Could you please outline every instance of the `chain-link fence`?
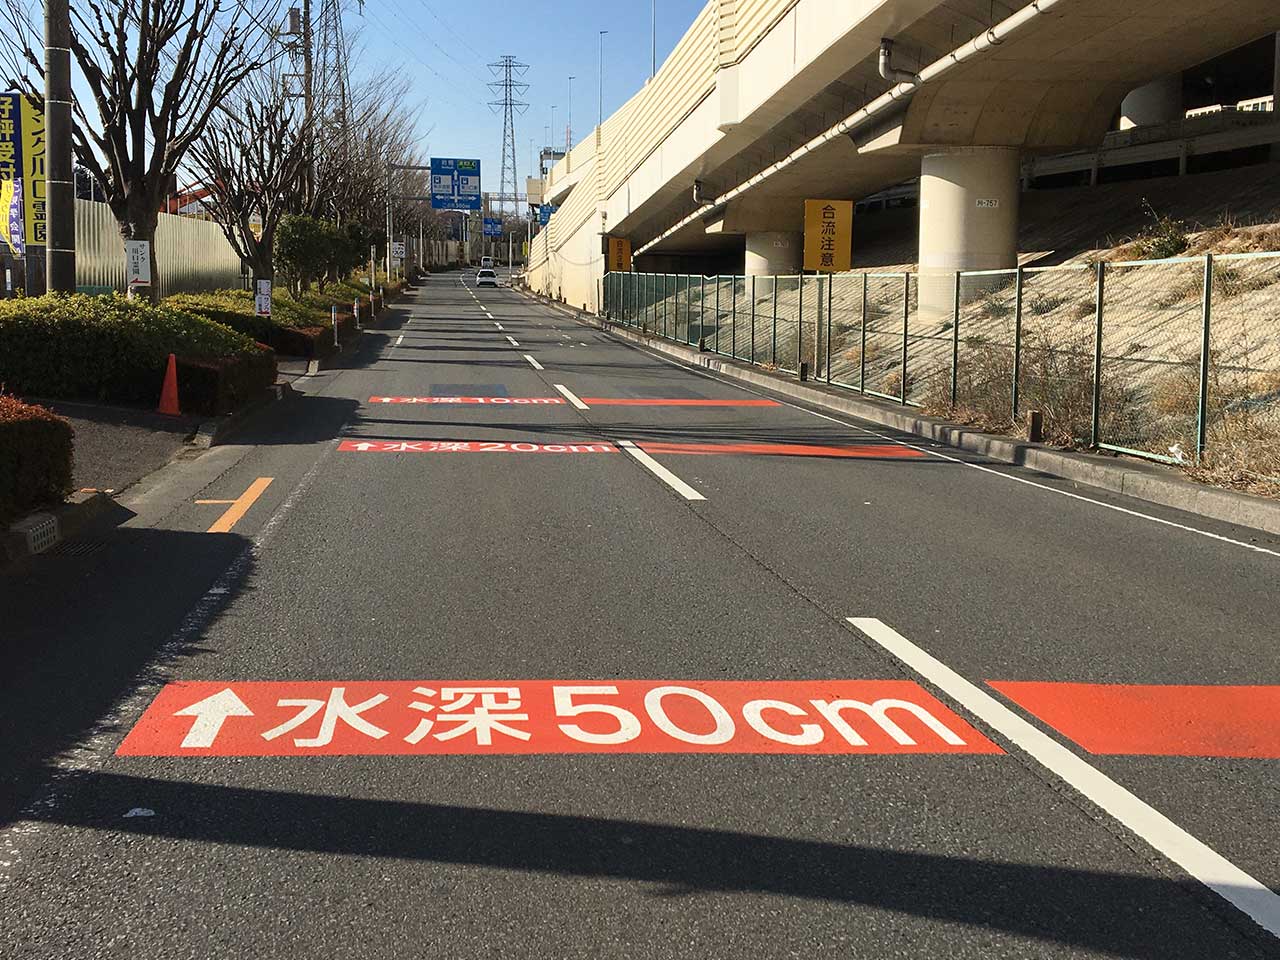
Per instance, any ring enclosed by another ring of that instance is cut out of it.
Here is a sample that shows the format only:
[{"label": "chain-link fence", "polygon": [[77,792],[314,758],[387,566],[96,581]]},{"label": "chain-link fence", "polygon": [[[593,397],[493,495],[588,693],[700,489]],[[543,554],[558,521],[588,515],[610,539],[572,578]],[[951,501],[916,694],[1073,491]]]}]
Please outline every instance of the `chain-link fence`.
[{"label": "chain-link fence", "polygon": [[1280,252],[942,274],[866,273],[808,276],[710,277],[611,273],[604,279],[605,311],[615,321],[747,362],[806,376],[999,431],[1025,435],[1033,419],[1047,442],[1070,446],[1093,446],[1280,483]]}]

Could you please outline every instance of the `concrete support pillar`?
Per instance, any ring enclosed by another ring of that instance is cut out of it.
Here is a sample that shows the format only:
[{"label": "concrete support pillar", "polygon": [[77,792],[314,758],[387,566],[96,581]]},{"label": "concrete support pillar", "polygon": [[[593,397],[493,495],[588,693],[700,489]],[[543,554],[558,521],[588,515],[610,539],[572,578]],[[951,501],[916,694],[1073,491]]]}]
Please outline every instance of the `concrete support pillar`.
[{"label": "concrete support pillar", "polygon": [[[1273,94],[1274,98],[1273,107],[1273,115],[1280,118],[1280,31],[1275,36],[1275,52]],[[1274,143],[1271,149],[1271,159],[1280,163],[1280,143]]]},{"label": "concrete support pillar", "polygon": [[1134,127],[1164,123],[1180,119],[1184,116],[1182,89],[1182,75],[1178,73],[1153,82],[1130,92],[1122,101],[1121,108],[1120,130],[1126,130]]},{"label": "concrete support pillar", "polygon": [[768,276],[774,274],[798,274],[804,253],[804,234],[786,232],[782,230],[762,230],[762,232],[746,234],[746,258],[743,273],[749,276]]},{"label": "concrete support pillar", "polygon": [[919,306],[922,316],[935,320],[951,313],[954,297],[954,273],[958,271],[1014,268],[1017,263],[1017,240],[1020,162],[1018,149],[1009,147],[973,147],[926,155],[922,158],[919,216]]},{"label": "concrete support pillar", "polygon": [[795,275],[801,272],[803,248],[803,234],[798,232],[764,231],[746,233],[746,244],[744,273],[748,276],[783,275]]}]

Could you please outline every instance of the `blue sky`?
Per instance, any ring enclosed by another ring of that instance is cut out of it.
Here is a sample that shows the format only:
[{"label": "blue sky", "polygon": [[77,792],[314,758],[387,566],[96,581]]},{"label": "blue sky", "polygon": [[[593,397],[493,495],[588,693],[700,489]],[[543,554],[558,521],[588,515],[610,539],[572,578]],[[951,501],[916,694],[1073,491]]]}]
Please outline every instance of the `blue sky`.
[{"label": "blue sky", "polygon": [[[573,74],[573,127],[575,144],[595,126],[597,116],[599,30],[609,30],[605,38],[604,112],[606,117],[641,87],[650,73],[650,0],[622,4],[608,0],[536,0],[520,3],[443,0],[367,0],[362,18],[354,0],[350,0],[345,29],[358,32],[362,64],[399,66],[415,81],[414,104],[427,104],[419,125],[431,155],[480,158],[484,191],[499,191],[503,119],[485,104],[496,97],[484,84],[493,78],[486,65],[509,53],[530,66],[523,78],[530,86],[524,98],[531,105],[523,116],[516,115],[516,155],[521,191],[529,171],[530,137],[539,150],[555,104],[556,145],[564,146],[568,77]],[[706,0],[658,0],[657,50],[659,66],[694,20]]]}]

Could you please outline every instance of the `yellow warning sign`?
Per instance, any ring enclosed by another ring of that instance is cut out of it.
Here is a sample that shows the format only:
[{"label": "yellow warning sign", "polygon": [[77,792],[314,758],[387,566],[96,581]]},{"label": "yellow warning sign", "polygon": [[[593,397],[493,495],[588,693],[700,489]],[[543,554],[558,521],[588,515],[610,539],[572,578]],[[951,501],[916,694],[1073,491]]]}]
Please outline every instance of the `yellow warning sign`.
[{"label": "yellow warning sign", "polygon": [[827,272],[848,271],[851,265],[853,202],[846,200],[805,200],[804,269]]},{"label": "yellow warning sign", "polygon": [[629,272],[632,268],[631,244],[629,238],[608,237],[607,271],[612,272]]}]

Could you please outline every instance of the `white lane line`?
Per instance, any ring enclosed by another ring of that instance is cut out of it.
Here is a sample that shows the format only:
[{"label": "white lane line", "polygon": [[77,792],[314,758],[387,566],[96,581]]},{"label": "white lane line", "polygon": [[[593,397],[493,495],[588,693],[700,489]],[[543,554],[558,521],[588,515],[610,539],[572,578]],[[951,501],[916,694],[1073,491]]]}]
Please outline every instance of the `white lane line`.
[{"label": "white lane line", "polygon": [[523,354],[524,358],[529,362],[534,369],[539,370],[543,370],[544,368],[535,358],[527,354]]},{"label": "white lane line", "polygon": [[399,346],[403,342],[404,336],[403,334],[399,336],[395,342],[395,346]]},{"label": "white lane line", "polygon": [[687,500],[694,501],[702,501],[706,499],[701,493],[678,477],[648,454],[637,447],[633,442],[625,440],[618,440],[617,444],[655,475]]},{"label": "white lane line", "polygon": [[504,328],[500,322],[496,321],[494,321],[496,328],[500,331],[504,331],[505,328]]},{"label": "white lane line", "polygon": [[589,406],[585,403],[564,385],[560,384],[552,384],[555,389],[578,410],[588,410]]},{"label": "white lane line", "polygon": [[1100,507],[1133,517],[1166,526],[1280,559],[1280,552],[1201,529],[1068,491],[1062,490],[1021,477],[939,452],[935,449],[911,443],[835,417],[817,412],[799,404],[758,391],[721,377],[691,368],[683,362],[654,353],[656,358],[691,373],[735,387],[753,395],[775,399],[783,405],[879,439],[899,445],[1006,480]]},{"label": "white lane line", "polygon": [[562,339],[571,340],[570,336],[566,334],[561,334]]},{"label": "white lane line", "polygon": [[511,336],[507,334],[506,338],[513,347],[518,347],[521,345]]},{"label": "white lane line", "polygon": [[876,618],[847,618],[849,623],[968,710],[1177,865],[1240,910],[1273,935],[1280,937],[1280,896],[1045,733]]}]

